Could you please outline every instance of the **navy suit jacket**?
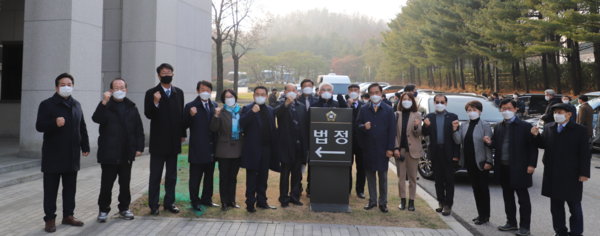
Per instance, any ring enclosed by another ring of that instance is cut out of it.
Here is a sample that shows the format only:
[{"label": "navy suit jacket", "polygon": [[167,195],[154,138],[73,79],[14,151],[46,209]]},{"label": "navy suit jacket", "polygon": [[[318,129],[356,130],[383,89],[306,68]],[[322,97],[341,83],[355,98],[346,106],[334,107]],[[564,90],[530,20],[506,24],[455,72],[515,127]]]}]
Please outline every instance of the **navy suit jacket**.
[{"label": "navy suit jacket", "polygon": [[[376,171],[388,171],[389,158],[385,155],[387,150],[393,151],[395,148],[396,124],[395,116],[391,106],[381,104],[376,113],[371,102],[370,102],[360,108],[358,116],[356,121],[358,134],[357,136],[358,142],[363,151],[364,167],[365,170]],[[371,127],[368,131],[365,127],[366,122],[371,122]]]},{"label": "navy suit jacket", "polygon": [[269,106],[265,106],[268,111],[270,124],[263,124],[259,112],[255,113],[251,110],[256,103],[251,103],[251,104],[244,106],[240,114],[240,125],[243,129],[244,135],[244,145],[242,149],[241,164],[239,165],[243,168],[254,170],[259,170],[260,162],[262,155],[262,145],[261,141],[262,125],[271,125],[271,134],[272,140],[271,146],[270,169],[274,171],[280,172],[280,159],[278,153],[278,141],[277,130],[275,124],[274,108]]},{"label": "navy suit jacket", "polygon": [[[195,100],[185,105],[183,116],[182,125],[184,129],[190,129],[189,150],[188,162],[194,164],[206,164],[215,161],[214,156],[217,137],[217,133],[211,132],[209,127],[210,123],[210,119],[214,119],[215,109],[219,105],[209,99],[208,102],[210,111],[206,110],[203,103],[198,96]],[[192,117],[190,111],[192,107],[196,107],[197,111],[196,115]]]},{"label": "navy suit jacket", "polygon": [[[452,122],[458,119],[457,115],[453,113],[445,111],[444,128],[444,145],[447,162],[451,162],[453,158],[460,158],[460,146],[454,142],[453,136],[453,132]],[[422,131],[422,136],[429,136],[429,142],[427,154],[428,158],[431,160],[435,155],[437,147],[437,131],[436,112],[426,114],[425,119],[429,118],[430,123],[429,127],[423,126]]]}]

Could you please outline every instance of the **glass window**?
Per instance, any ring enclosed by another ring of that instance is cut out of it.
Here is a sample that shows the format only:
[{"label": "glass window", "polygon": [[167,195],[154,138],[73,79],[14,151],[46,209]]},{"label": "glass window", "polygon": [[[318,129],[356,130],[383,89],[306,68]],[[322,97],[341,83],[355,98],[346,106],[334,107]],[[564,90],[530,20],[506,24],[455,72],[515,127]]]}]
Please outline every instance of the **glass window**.
[{"label": "glass window", "polygon": [[[471,101],[476,100],[482,103],[483,107],[481,115],[481,119],[488,122],[500,122],[503,118],[499,110],[499,108],[495,103],[482,98],[474,97],[448,97],[448,103],[446,109],[448,111],[456,114],[461,121],[465,121],[469,120],[469,119],[465,110],[465,105]],[[430,112],[435,112],[433,101],[432,97],[429,102]]]},{"label": "glass window", "polygon": [[333,87],[334,85],[334,89],[333,93],[336,94],[346,94],[348,90],[348,88],[347,87],[351,84],[334,84],[332,83]]}]

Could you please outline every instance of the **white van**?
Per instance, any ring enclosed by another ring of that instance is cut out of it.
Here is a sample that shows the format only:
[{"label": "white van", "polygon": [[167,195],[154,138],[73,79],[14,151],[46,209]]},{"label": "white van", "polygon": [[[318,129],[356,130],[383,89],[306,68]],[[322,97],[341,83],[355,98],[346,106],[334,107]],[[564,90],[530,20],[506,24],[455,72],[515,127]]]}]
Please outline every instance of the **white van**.
[{"label": "white van", "polygon": [[343,94],[343,95],[347,94],[347,89],[351,82],[350,78],[346,75],[336,75],[335,73],[331,73],[327,75],[322,75],[318,76],[316,88],[317,87],[322,83],[325,82],[331,83],[334,87],[333,96],[334,100],[337,100],[337,94]]}]

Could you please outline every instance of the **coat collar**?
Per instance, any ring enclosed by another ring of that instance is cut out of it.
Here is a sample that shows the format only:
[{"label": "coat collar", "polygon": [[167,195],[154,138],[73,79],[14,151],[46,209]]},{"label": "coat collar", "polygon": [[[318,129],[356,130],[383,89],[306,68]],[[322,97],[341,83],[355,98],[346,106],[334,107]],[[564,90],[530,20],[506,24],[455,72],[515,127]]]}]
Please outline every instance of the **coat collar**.
[{"label": "coat collar", "polygon": [[[163,93],[164,93],[164,88],[163,88],[161,83],[159,82],[156,88],[157,89]],[[176,88],[172,83],[171,85],[171,89],[170,87],[171,93],[177,93],[177,89],[174,88]]]},{"label": "coat collar", "polygon": [[[135,107],[135,103],[132,102],[129,98],[125,97],[122,102],[125,104],[126,109],[128,109],[132,107]],[[115,106],[116,102],[112,97],[107,103],[107,108],[112,110],[116,110]]]},{"label": "coat collar", "polygon": [[[62,103],[65,99],[66,98],[61,97],[58,93],[54,92],[56,93],[51,97],[53,98],[51,98],[53,102],[57,105]],[[79,102],[71,96],[70,99],[72,99],[73,105],[74,106]]]}]

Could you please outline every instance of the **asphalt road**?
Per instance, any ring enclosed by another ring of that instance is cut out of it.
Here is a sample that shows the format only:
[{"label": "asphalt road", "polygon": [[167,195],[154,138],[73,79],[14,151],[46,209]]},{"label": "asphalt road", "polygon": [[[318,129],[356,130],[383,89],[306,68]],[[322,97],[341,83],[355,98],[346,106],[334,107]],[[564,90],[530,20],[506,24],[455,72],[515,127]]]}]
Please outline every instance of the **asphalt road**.
[{"label": "asphalt road", "polygon": [[[477,212],[474,198],[470,182],[467,176],[456,176],[455,178],[455,193],[453,211],[453,216],[475,235],[515,235],[516,231],[502,232],[497,229],[497,227],[506,223],[506,216],[504,212],[504,204],[501,187],[490,177],[491,218],[489,223],[482,225],[475,225],[471,220],[477,216]],[[584,235],[600,235],[600,169],[593,168],[600,165],[600,153],[593,153],[591,169],[591,177],[584,185],[584,191],[582,203],[584,216]],[[543,168],[542,160],[543,150],[540,149],[537,168],[533,176],[533,187],[529,188],[529,192],[532,205],[532,216],[531,231],[532,235],[553,235],[554,233],[550,209],[550,199],[541,195],[541,188]],[[434,181],[427,180],[421,177],[417,182],[423,189],[435,197],[435,192]],[[566,223],[568,228],[568,208],[565,204],[567,215]],[[519,216],[517,212],[517,218],[520,223]],[[515,199],[518,199],[515,193]]]}]

